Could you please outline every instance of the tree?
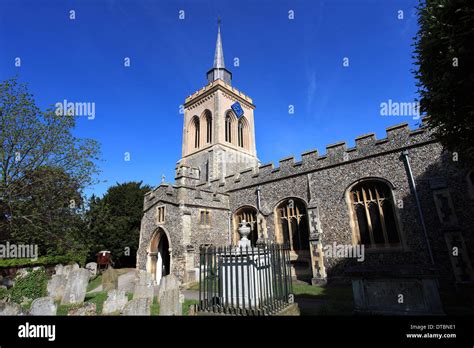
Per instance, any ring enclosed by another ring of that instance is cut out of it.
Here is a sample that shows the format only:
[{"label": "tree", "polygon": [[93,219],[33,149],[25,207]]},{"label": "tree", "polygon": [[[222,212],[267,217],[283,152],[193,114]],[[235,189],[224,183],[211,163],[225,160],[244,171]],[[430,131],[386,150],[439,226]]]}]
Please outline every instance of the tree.
[{"label": "tree", "polygon": [[9,205],[9,238],[19,244],[31,244],[38,245],[40,255],[63,255],[69,252],[86,252],[87,248],[81,241],[85,227],[82,211],[82,199],[79,184],[60,168],[42,166],[24,175],[23,181],[30,189],[17,196],[16,200]]},{"label": "tree", "polygon": [[422,113],[429,116],[428,126],[433,129],[436,136],[447,150],[458,153],[461,163],[468,165],[474,164],[474,48],[474,0],[423,0],[418,7],[418,18],[419,30],[415,39],[415,56],[417,68],[415,75],[419,81],[420,109]]},{"label": "tree", "polygon": [[143,213],[143,207],[144,195],[152,188],[147,185],[142,186],[142,182],[128,182],[110,187],[102,198],[92,196],[89,201],[89,209],[86,215],[89,228],[89,239],[91,247],[90,258],[94,258],[95,254],[102,250],[107,250],[111,251],[115,262],[120,266],[135,266],[136,254],[138,247],[141,220]]},{"label": "tree", "polygon": [[[62,248],[70,248],[72,241],[64,237],[71,232],[71,219],[64,219],[71,212],[66,212],[72,200],[76,200],[79,207],[81,191],[84,187],[92,182],[94,176],[98,171],[94,161],[98,159],[99,146],[94,140],[77,138],[71,134],[76,122],[74,116],[58,115],[52,110],[41,111],[36,105],[33,96],[29,93],[26,85],[18,83],[17,77],[0,83],[0,238],[5,239],[17,238],[22,241],[37,241],[45,244],[39,246],[51,253],[62,252]],[[59,250],[54,250],[56,242]],[[64,245],[59,246],[65,240]]]}]

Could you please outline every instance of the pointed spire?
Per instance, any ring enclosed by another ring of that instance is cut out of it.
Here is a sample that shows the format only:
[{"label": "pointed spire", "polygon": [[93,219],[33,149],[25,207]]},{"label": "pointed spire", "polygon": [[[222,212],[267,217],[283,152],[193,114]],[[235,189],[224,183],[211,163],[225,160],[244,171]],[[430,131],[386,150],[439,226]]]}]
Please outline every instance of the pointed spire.
[{"label": "pointed spire", "polygon": [[221,21],[219,17],[218,19],[218,31],[216,45],[215,51],[213,68],[225,68],[224,56],[223,51],[221,35],[220,29]]},{"label": "pointed spire", "polygon": [[220,27],[221,25],[221,21],[218,17],[218,29],[216,45],[214,57],[213,67],[207,74],[208,82],[211,83],[216,80],[220,79],[229,84],[231,83],[232,74],[225,68],[224,56],[221,35]]}]

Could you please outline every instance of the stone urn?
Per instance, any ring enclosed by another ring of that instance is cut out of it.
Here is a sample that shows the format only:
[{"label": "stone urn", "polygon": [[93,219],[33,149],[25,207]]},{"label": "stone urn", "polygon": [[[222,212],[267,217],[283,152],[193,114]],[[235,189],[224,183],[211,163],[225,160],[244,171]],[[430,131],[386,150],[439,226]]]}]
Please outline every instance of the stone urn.
[{"label": "stone urn", "polygon": [[251,244],[249,239],[248,238],[249,233],[250,235],[251,229],[249,225],[248,227],[248,223],[244,220],[242,220],[242,221],[239,225],[238,231],[241,237],[240,241],[238,242],[238,246],[241,247],[251,247]]}]

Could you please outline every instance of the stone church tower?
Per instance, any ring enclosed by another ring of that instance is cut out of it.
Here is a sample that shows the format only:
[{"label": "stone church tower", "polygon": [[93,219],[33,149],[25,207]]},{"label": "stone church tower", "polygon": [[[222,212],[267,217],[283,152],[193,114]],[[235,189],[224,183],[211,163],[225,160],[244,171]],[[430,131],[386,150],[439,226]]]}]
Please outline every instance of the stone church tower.
[{"label": "stone church tower", "polygon": [[178,164],[178,170],[189,173],[193,173],[194,177],[198,176],[199,180],[209,182],[214,179],[222,179],[228,175],[250,167],[257,167],[259,162],[256,155],[254,120],[254,107],[252,99],[232,86],[232,74],[225,66],[223,49],[219,22],[213,67],[207,72],[208,85],[186,98],[184,106],[184,115],[182,153],[182,157]]}]

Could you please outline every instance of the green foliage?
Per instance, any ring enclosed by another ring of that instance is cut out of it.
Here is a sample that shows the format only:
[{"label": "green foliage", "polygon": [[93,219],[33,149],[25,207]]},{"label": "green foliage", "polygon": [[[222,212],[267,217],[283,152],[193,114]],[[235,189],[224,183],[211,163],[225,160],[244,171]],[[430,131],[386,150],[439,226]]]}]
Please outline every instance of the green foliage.
[{"label": "green foliage", "polygon": [[66,264],[76,262],[83,266],[85,264],[86,256],[85,254],[69,254],[64,255],[54,256],[48,256],[38,257],[36,260],[23,258],[9,259],[0,259],[0,268],[18,267],[29,266],[44,266],[60,264]]},{"label": "green foliage", "polygon": [[68,304],[64,305],[60,304],[60,300],[55,303],[58,305],[56,313],[56,315],[63,316],[67,316],[69,311],[73,309],[76,309],[82,307],[83,305],[82,303],[76,304]]},{"label": "green foliage", "polygon": [[[102,250],[108,250],[112,252],[112,256],[117,266],[135,266],[135,257],[138,246],[140,226],[142,215],[144,195],[152,188],[146,185],[142,186],[142,182],[128,182],[110,187],[102,198],[92,196],[89,202],[89,210],[86,214],[88,225],[89,234],[87,239],[90,246],[90,259],[95,259],[95,254]],[[126,255],[127,249],[130,254]]]},{"label": "green foliage", "polygon": [[102,276],[100,275],[96,275],[95,277],[90,280],[88,286],[87,285],[87,290],[88,292],[91,291],[95,289],[102,284]]},{"label": "green foliage", "polygon": [[0,300],[5,299],[9,296],[9,292],[8,290],[4,288],[0,288]]},{"label": "green foliage", "polygon": [[183,315],[187,316],[188,315],[189,315],[190,310],[191,306],[195,305],[199,303],[199,301],[191,299],[185,299],[185,300],[182,307],[183,311]]},{"label": "green foliage", "polygon": [[459,153],[459,162],[469,166],[474,164],[474,59],[474,0],[425,0],[420,2],[418,9],[418,18],[419,30],[415,39],[415,56],[417,68],[414,74],[419,81],[420,107],[422,113],[430,117],[428,124],[446,149]]},{"label": "green foliage", "polygon": [[96,292],[87,294],[85,300],[85,302],[95,303],[96,305],[96,313],[98,314],[102,314],[103,304],[106,301],[108,296],[106,291],[102,291],[100,292]]},{"label": "green foliage", "polygon": [[32,300],[37,298],[42,297],[46,295],[46,290],[48,278],[45,271],[42,266],[40,269],[33,271],[28,272],[25,276],[20,278],[16,276],[15,284],[11,290],[11,300],[19,304],[23,301],[23,296]]},{"label": "green foliage", "polygon": [[43,111],[38,108],[33,97],[28,91],[27,86],[14,78],[0,83],[0,215],[0,241],[13,241],[17,244],[38,244],[40,255],[60,255],[69,252],[87,253],[87,246],[82,243],[85,228],[82,209],[82,189],[93,181],[92,177],[98,172],[95,162],[98,158],[99,145],[93,140],[76,138],[72,133],[75,126],[75,116],[59,115],[51,109]]},{"label": "green foliage", "polygon": [[160,307],[156,296],[154,296],[152,304],[150,309],[150,313],[152,316],[156,316],[160,314],[159,313]]}]

